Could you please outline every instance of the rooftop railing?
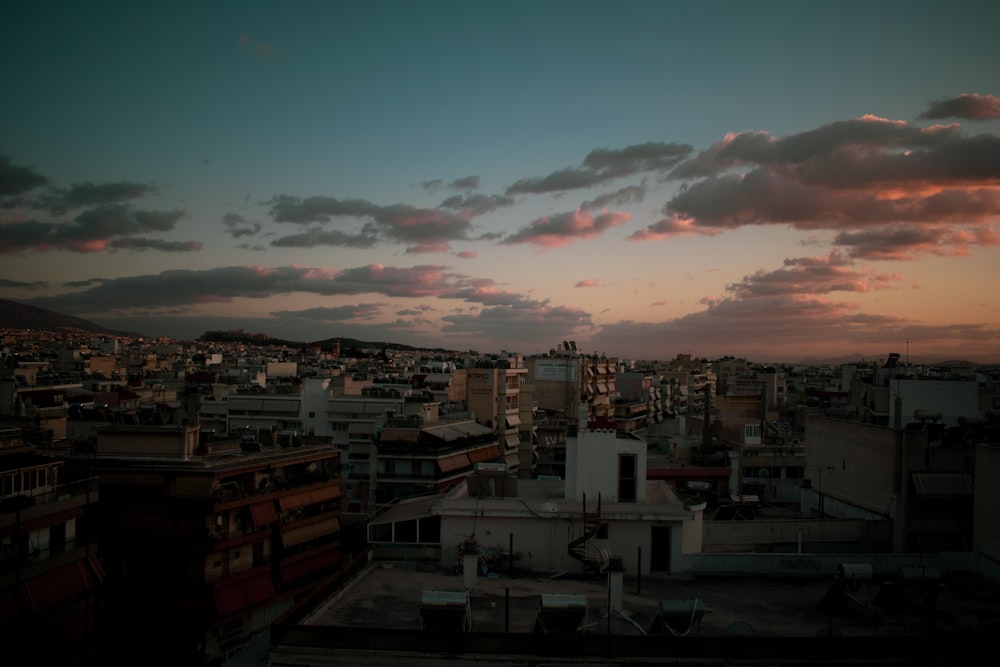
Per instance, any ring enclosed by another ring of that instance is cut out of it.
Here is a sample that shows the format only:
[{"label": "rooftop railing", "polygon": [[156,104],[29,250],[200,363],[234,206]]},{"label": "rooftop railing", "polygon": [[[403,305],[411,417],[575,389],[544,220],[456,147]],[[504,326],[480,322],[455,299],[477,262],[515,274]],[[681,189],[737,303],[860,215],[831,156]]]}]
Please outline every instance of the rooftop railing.
[{"label": "rooftop railing", "polygon": [[98,487],[98,478],[95,476],[52,487],[43,486],[35,489],[4,497],[0,502],[0,514],[6,514],[31,507],[35,507],[67,500],[71,498],[83,496],[93,492],[95,500]]}]

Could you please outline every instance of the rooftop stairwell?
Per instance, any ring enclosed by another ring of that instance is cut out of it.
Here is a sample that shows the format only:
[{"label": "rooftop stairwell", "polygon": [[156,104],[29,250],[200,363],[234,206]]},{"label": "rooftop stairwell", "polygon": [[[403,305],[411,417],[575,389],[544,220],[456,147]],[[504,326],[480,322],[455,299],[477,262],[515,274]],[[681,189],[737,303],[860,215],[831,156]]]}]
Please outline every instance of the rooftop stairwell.
[{"label": "rooftop stairwell", "polygon": [[595,574],[602,574],[607,571],[610,561],[610,556],[606,550],[594,547],[588,548],[588,542],[597,535],[604,523],[601,516],[601,497],[599,493],[596,511],[592,512],[587,512],[586,496],[584,493],[583,500],[584,530],[581,536],[571,541],[568,546],[568,554],[583,564],[585,571]]}]

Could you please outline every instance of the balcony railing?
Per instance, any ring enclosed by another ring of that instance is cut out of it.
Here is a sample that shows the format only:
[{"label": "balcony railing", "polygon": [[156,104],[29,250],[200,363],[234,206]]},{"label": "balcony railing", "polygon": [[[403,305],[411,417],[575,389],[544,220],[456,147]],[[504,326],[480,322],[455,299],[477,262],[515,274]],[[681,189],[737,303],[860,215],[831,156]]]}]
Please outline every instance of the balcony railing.
[{"label": "balcony railing", "polygon": [[25,509],[63,501],[91,493],[96,500],[99,482],[96,476],[53,487],[42,487],[5,497],[0,502],[0,515]]},{"label": "balcony railing", "polygon": [[308,486],[324,482],[334,481],[340,478],[336,472],[304,472],[296,475],[292,478],[271,477],[267,484],[262,483],[252,489],[252,485],[233,481],[221,484],[213,489],[213,497],[217,503],[227,503],[257,496],[264,496],[295,488]]}]

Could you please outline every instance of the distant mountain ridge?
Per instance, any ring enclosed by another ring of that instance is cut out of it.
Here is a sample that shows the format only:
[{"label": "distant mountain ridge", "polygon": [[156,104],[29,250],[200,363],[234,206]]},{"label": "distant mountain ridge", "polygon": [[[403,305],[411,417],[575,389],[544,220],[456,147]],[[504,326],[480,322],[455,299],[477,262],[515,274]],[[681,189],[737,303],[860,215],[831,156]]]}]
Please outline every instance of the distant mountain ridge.
[{"label": "distant mountain ridge", "polygon": [[271,345],[295,348],[318,345],[322,351],[332,351],[334,341],[339,342],[341,353],[350,352],[360,353],[361,350],[384,349],[410,352],[422,350],[445,353],[454,352],[441,348],[419,348],[399,343],[363,341],[345,337],[334,337],[316,341],[293,341],[275,338],[263,333],[252,333],[237,329],[221,331],[207,331],[196,339],[201,342],[235,342],[256,345]]},{"label": "distant mountain ridge", "polygon": [[142,334],[113,330],[82,318],[62,314],[52,311],[0,298],[0,327],[12,329],[26,329],[48,331],[64,331],[71,330],[118,336],[138,336]]},{"label": "distant mountain ridge", "polygon": [[[5,299],[0,299],[0,329],[26,329],[42,331],[76,331],[115,336],[140,337],[158,337],[155,332],[139,333],[122,331],[108,328],[88,320]],[[378,341],[365,341],[344,337],[333,337],[312,342],[277,339],[263,333],[249,333],[239,329],[222,331],[207,331],[195,340],[203,342],[242,342],[252,345],[271,345],[295,348],[318,345],[323,351],[331,351],[334,341],[339,341],[341,352],[349,356],[371,356],[371,350],[424,351],[446,354],[456,354],[455,350],[440,348],[423,348],[397,343]],[[793,361],[775,361],[765,362],[779,365],[825,365],[836,366],[852,363],[881,365],[892,350],[887,350],[885,355],[871,355],[853,354],[836,357],[818,358],[803,358]],[[975,360],[913,355],[908,361],[913,364],[956,368],[963,367],[999,366],[1000,360]]]}]

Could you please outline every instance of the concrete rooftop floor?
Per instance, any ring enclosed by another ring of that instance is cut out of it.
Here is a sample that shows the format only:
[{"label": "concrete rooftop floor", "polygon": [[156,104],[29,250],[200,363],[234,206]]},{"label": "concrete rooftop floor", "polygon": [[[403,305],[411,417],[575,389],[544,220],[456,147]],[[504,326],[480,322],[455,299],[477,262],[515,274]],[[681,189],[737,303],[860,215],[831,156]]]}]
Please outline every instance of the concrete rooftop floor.
[{"label": "concrete rooftop floor", "polygon": [[[684,575],[624,579],[623,614],[612,613],[611,634],[643,634],[655,620],[661,600],[699,600],[706,610],[699,627],[691,633],[703,637],[730,635],[735,629],[734,624],[748,624],[754,636],[811,637],[828,628],[844,636],[952,636],[1000,626],[1000,594],[980,583],[960,577],[944,577],[930,625],[917,604],[905,605],[900,612],[864,612],[865,603],[852,612],[829,615],[820,604],[834,580],[833,574],[827,579],[766,579],[746,577],[700,577]],[[308,625],[417,630],[421,628],[420,602],[422,590],[463,591],[463,577],[397,563],[374,565],[336,596],[322,603],[302,623]],[[607,578],[502,575],[498,578],[478,577],[475,590],[471,591],[472,631],[503,632],[507,629],[507,598],[509,594],[509,632],[533,633],[542,593],[586,595],[588,633],[609,633]],[[854,595],[863,602],[875,599],[884,582],[875,579],[860,584]]]}]

